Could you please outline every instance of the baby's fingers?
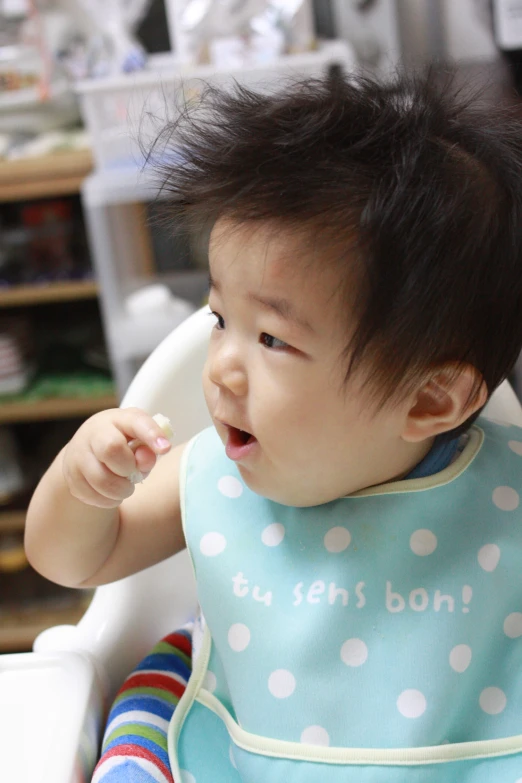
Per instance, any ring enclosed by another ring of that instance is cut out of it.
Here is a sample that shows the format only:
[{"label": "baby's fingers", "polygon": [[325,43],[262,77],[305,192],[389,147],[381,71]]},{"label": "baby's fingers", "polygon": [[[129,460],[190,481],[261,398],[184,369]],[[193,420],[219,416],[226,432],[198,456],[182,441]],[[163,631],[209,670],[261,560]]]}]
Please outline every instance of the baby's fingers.
[{"label": "baby's fingers", "polygon": [[116,508],[124,499],[132,494],[133,487],[128,480],[114,476],[112,480],[105,474],[106,469],[97,461],[92,453],[85,461],[83,471],[77,467],[69,468],[65,471],[67,480],[71,494],[85,504],[102,508]]},{"label": "baby's fingers", "polygon": [[171,449],[171,444],[161,428],[151,415],[137,408],[128,408],[120,411],[121,415],[115,423],[127,437],[135,440],[148,447],[158,456],[166,454]]},{"label": "baby's fingers", "polygon": [[[110,420],[105,426],[97,428],[91,436],[91,448],[96,458],[113,473],[122,477],[128,477],[137,472],[148,473],[154,467],[156,456],[167,453],[171,447],[170,443],[159,426],[149,414],[136,408],[112,411]],[[135,454],[138,450],[138,460]]]},{"label": "baby's fingers", "polygon": [[137,470],[142,474],[147,474],[151,472],[155,465],[156,461],[156,456],[152,450],[148,447],[143,445],[138,445],[134,452],[136,465]]},{"label": "baby's fingers", "polygon": [[128,478],[122,477],[114,473],[105,465],[99,462],[94,454],[86,455],[83,471],[83,475],[88,484],[94,492],[111,501],[118,503],[129,497],[133,494],[134,489]]},{"label": "baby's fingers", "polygon": [[128,477],[136,468],[136,462],[134,453],[130,446],[126,437],[120,430],[113,426],[109,426],[105,430],[97,432],[93,437],[91,443],[92,452],[98,461],[104,465],[114,474],[121,477]]}]

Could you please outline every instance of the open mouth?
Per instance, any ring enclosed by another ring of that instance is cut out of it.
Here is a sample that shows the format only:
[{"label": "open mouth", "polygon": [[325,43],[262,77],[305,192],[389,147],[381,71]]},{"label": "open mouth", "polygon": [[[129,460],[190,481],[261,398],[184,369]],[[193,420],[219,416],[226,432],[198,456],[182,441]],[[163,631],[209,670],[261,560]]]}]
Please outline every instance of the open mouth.
[{"label": "open mouth", "polygon": [[246,431],[230,426],[229,429],[229,442],[235,447],[239,447],[251,444],[256,440],[254,436],[250,433]]}]

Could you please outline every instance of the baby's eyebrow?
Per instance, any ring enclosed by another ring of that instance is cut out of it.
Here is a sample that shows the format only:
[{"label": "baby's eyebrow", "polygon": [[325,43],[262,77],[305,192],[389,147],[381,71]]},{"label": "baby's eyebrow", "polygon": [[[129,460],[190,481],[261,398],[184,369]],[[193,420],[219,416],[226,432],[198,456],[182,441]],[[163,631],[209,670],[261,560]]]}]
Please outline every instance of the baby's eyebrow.
[{"label": "baby's eyebrow", "polygon": [[308,320],[296,313],[292,304],[288,299],[277,297],[267,297],[256,294],[250,293],[248,295],[249,300],[253,301],[270,310],[274,311],[284,319],[293,322],[304,329],[311,332],[315,331]]},{"label": "baby's eyebrow", "polygon": [[[290,301],[284,298],[276,297],[267,297],[252,293],[248,293],[248,299],[259,304],[268,309],[273,311],[286,320],[293,322],[307,331],[314,333],[315,331],[309,321],[296,313],[294,308]],[[213,279],[211,274],[209,274],[209,290],[214,289],[218,294],[220,290],[219,283]]]}]

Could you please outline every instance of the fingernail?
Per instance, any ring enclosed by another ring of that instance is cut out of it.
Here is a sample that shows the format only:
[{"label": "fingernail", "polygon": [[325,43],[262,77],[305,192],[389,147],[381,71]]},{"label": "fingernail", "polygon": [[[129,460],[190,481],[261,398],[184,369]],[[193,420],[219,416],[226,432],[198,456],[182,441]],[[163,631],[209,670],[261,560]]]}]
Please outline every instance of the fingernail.
[{"label": "fingernail", "polygon": [[170,446],[170,443],[168,439],[160,436],[160,437],[156,438],[155,443],[156,446],[161,449],[165,448]]}]

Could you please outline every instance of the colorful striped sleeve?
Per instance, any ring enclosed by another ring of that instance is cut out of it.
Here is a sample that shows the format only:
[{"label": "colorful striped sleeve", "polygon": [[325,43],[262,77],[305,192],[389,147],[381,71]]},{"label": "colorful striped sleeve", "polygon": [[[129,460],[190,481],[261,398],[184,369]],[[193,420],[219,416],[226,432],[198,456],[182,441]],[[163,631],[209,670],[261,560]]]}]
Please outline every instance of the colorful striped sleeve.
[{"label": "colorful striped sleeve", "polygon": [[94,771],[92,783],[174,783],[169,766],[167,746],[167,729],[174,710],[185,689],[191,670],[191,631],[183,629],[163,638],[127,678],[120,689],[111,708],[102,745],[102,755]]}]

